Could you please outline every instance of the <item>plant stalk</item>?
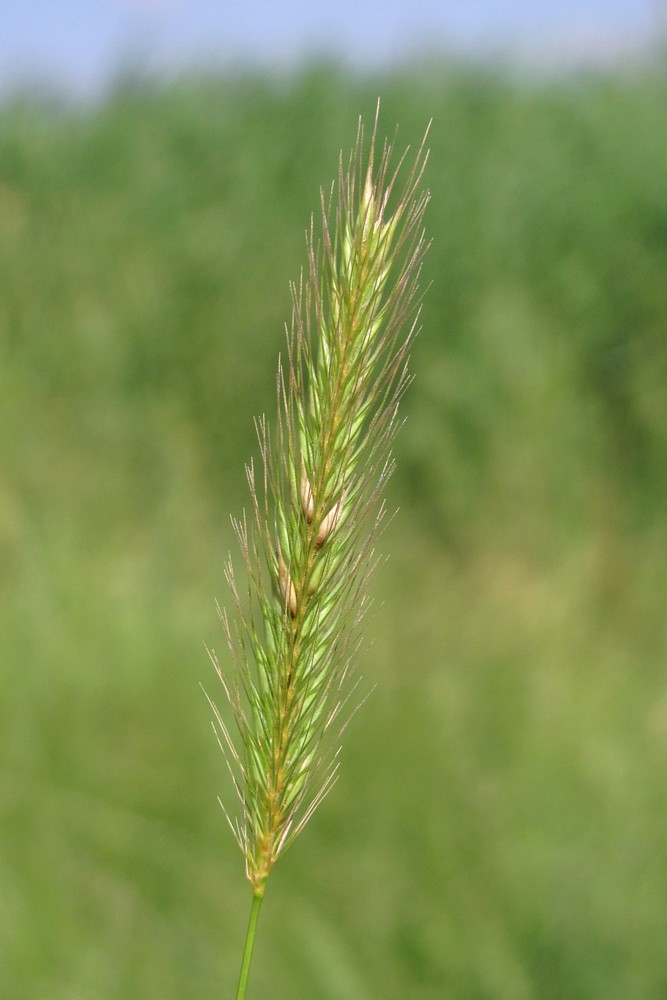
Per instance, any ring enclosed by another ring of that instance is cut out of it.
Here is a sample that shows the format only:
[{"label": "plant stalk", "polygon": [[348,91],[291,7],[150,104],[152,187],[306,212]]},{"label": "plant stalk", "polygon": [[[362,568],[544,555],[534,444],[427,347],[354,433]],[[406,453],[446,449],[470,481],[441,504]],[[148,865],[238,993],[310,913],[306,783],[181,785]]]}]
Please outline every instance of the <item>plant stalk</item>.
[{"label": "plant stalk", "polygon": [[252,958],[255,934],[260,909],[263,898],[263,891],[261,894],[253,893],[253,898],[248,925],[240,973],[236,997],[236,1000],[245,1000],[248,979]]}]

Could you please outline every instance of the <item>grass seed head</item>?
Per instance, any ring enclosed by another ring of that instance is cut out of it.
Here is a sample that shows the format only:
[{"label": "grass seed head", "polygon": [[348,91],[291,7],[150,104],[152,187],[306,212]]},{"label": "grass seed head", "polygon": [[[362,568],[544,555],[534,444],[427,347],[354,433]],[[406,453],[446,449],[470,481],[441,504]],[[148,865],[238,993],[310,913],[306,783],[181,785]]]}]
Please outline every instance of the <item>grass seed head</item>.
[{"label": "grass seed head", "polygon": [[272,431],[264,418],[257,422],[263,475],[249,475],[253,517],[235,522],[248,583],[247,604],[240,599],[232,566],[228,574],[234,588],[235,624],[226,628],[236,677],[222,683],[236,721],[236,740],[216,709],[215,717],[242,809],[232,825],[244,850],[247,875],[259,896],[273,864],[305,824],[336,778],[338,749],[334,738],[345,723],[351,665],[359,643],[359,625],[367,602],[368,579],[374,565],[373,542],[382,517],[382,491],[392,467],[390,452],[396,429],[397,406],[408,382],[407,357],[418,305],[418,277],[425,247],[422,222],[428,195],[420,190],[426,156],[423,145],[407,170],[405,154],[393,169],[391,145],[377,158],[377,119],[364,169],[364,133],[360,122],[356,144],[347,165],[340,162],[336,202],[324,203],[321,237],[308,236],[308,275],[293,290],[293,315],[285,361],[279,362],[277,415]]}]

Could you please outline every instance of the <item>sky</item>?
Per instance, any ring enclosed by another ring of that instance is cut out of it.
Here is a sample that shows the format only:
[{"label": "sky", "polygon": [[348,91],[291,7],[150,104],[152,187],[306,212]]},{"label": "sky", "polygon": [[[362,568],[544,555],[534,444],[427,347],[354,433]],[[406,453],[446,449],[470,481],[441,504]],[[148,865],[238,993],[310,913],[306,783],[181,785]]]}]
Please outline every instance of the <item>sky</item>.
[{"label": "sky", "polygon": [[351,0],[120,0],[0,0],[0,91],[6,92],[21,84],[48,83],[65,92],[84,95],[100,93],[119,70],[126,68],[152,73],[173,72],[189,66],[223,67],[250,64],[286,68],[321,53],[361,67],[404,61],[424,53],[452,51],[479,57],[513,55],[529,65],[597,64],[637,58],[666,36],[667,0]]}]

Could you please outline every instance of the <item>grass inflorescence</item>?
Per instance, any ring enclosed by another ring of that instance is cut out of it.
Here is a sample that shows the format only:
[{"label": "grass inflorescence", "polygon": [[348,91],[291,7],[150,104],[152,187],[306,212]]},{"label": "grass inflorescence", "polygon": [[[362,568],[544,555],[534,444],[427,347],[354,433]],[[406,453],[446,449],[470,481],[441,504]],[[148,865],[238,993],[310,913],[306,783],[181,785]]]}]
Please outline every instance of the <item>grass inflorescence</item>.
[{"label": "grass inflorescence", "polygon": [[231,677],[212,656],[235,720],[236,737],[214,705],[215,724],[241,806],[240,815],[228,818],[245,858],[246,871],[256,901],[262,898],[271,867],[302,829],[337,777],[337,739],[349,716],[354,684],[350,678],[360,637],[359,625],[369,604],[367,582],[376,562],[374,540],[384,517],[383,488],[392,470],[391,446],[397,427],[397,406],[409,380],[407,358],[418,315],[418,282],[425,244],[422,222],[428,195],[420,187],[426,155],[422,145],[410,169],[405,169],[405,155],[392,167],[392,146],[386,143],[376,162],[376,128],[365,166],[363,156],[364,131],[360,123],[354,149],[347,164],[341,156],[338,181],[322,200],[321,234],[317,236],[313,222],[307,237],[308,271],[292,289],[292,323],[288,329],[286,358],[277,365],[277,418],[273,429],[263,417],[257,423],[261,462],[247,466],[252,512],[233,521],[242,556],[244,585],[230,557],[225,571],[234,601],[233,613],[220,612],[234,665]]}]

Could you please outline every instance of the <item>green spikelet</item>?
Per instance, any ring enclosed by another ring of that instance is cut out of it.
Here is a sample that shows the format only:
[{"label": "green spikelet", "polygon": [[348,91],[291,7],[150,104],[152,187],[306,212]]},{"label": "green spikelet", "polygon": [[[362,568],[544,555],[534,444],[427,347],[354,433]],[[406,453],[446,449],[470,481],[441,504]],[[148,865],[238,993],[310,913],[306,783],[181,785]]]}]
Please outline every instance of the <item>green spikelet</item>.
[{"label": "green spikelet", "polygon": [[[335,779],[337,770],[337,738],[347,717],[343,709],[353,688],[349,676],[360,636],[359,624],[368,602],[368,577],[374,566],[373,540],[383,516],[382,491],[392,467],[390,451],[397,424],[397,406],[408,381],[407,354],[416,319],[419,269],[425,248],[422,220],[428,194],[419,190],[426,157],[422,146],[410,170],[404,170],[404,158],[390,174],[391,147],[386,147],[375,164],[375,130],[366,169],[362,165],[363,128],[359,125],[356,146],[346,167],[341,159],[338,181],[327,204],[323,197],[321,238],[317,243],[313,225],[308,238],[308,273],[292,291],[293,313],[285,361],[279,364],[277,383],[278,411],[274,429],[262,418],[257,424],[262,464],[247,469],[252,505],[252,516],[234,522],[245,567],[248,593],[243,593],[230,559],[226,572],[235,603],[234,614],[221,613],[235,669],[229,678],[213,658],[234,715],[239,737],[234,738],[214,705],[215,722],[241,805],[240,816],[229,820],[242,850],[255,897],[261,897],[272,866],[302,828]],[[399,174],[408,174],[398,193]]]}]

